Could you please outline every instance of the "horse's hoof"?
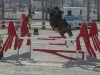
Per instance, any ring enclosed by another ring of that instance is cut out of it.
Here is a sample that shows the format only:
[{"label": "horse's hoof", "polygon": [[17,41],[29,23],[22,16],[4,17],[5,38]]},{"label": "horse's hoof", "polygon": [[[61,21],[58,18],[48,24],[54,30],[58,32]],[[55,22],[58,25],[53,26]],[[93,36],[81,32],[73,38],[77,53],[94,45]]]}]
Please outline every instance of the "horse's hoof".
[{"label": "horse's hoof", "polygon": [[66,47],[68,48],[67,44]]},{"label": "horse's hoof", "polygon": [[71,41],[72,44],[75,44],[73,43],[75,42]]}]

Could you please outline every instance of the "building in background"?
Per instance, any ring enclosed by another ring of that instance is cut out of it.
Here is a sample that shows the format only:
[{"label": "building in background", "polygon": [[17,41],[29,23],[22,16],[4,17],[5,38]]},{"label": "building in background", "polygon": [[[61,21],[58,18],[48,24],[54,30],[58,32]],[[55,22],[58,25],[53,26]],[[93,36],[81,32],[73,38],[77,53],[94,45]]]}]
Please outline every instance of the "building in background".
[{"label": "building in background", "polygon": [[[31,10],[32,11],[38,12],[39,16],[41,13],[39,13],[43,11],[41,10],[45,10],[44,13],[47,13],[45,14],[46,16],[48,11],[54,7],[57,6],[61,8],[64,7],[73,7],[71,6],[76,7],[87,7],[87,6],[86,2],[89,0],[44,0],[44,8],[42,9],[42,0],[4,0],[4,5],[5,9],[4,12],[5,10],[4,16],[5,14],[5,18],[7,18],[12,19],[10,18],[15,19],[19,16],[17,15],[21,13],[26,13],[27,15],[29,7]],[[95,20],[97,16],[96,16],[97,14],[97,9],[96,9],[98,5],[97,6],[97,1],[99,0],[90,0],[90,13],[89,11],[90,15],[90,20],[91,18],[96,17],[94,18]],[[1,16],[1,11],[2,5],[1,7],[2,0],[0,0],[0,18],[2,15]],[[91,16],[92,14],[92,17]]]}]

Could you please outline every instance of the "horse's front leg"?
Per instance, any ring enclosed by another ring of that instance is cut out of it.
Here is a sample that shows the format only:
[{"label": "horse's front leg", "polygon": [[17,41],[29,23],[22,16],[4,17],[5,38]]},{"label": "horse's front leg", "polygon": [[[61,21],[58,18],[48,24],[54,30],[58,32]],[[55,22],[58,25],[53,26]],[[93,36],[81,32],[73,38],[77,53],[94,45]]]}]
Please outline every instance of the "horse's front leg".
[{"label": "horse's front leg", "polygon": [[75,42],[71,41],[72,44],[75,44],[73,43]]},{"label": "horse's front leg", "polygon": [[62,32],[62,31],[58,29],[60,35],[65,39],[66,39],[65,34],[64,36],[65,32]]},{"label": "horse's front leg", "polygon": [[65,45],[68,49],[68,45],[66,39],[65,41]]},{"label": "horse's front leg", "polygon": [[59,33],[65,40],[65,45],[68,49],[68,46],[67,42],[66,37],[65,37],[63,32],[59,32]]}]

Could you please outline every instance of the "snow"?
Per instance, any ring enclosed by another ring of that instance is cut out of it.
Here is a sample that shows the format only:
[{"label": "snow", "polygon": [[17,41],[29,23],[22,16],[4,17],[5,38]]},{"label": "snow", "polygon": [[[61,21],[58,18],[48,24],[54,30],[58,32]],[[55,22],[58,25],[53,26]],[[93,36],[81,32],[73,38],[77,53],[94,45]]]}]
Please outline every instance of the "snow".
[{"label": "snow", "polygon": [[[30,54],[29,50],[30,51],[30,47],[26,45],[26,40],[24,40],[23,44],[20,50],[19,51],[19,61],[17,61],[18,57],[18,51],[14,50],[13,51],[13,47],[6,52],[4,53],[4,57],[1,61],[0,59],[0,75],[100,75],[100,70],[98,71],[93,70],[93,67],[95,66],[83,66],[85,65],[79,66],[73,66],[69,68],[68,68],[61,66],[69,61],[70,60],[65,60],[65,59],[51,54],[40,52],[36,52],[32,50],[31,51],[31,60],[30,58]],[[68,46],[68,48],[65,47],[67,46],[51,46],[43,44],[31,44],[32,48],[31,49],[38,49],[36,48],[42,49],[40,48],[47,49],[51,49],[68,50],[74,50],[77,48],[74,46]],[[39,29],[39,34],[42,35],[54,35],[52,34],[60,35],[57,32],[53,31],[51,30],[53,29],[50,29],[50,26],[46,26],[49,27],[49,29],[44,30],[40,29],[41,27],[42,26],[37,26]],[[53,40],[45,40],[45,42],[59,42],[63,43],[65,41],[63,40],[59,40],[59,39],[55,41]],[[78,36],[79,30],[73,30],[74,37]],[[5,29],[0,29],[0,34],[5,33],[7,33],[7,30]],[[70,53],[66,54],[69,56],[76,57],[76,54],[68,54]],[[35,22],[36,25],[40,24],[40,22]],[[83,50],[85,50],[85,48],[86,47],[82,46]],[[32,25],[34,28],[34,21]],[[44,42],[44,40],[43,40],[39,42]],[[33,30],[30,31],[33,32]],[[70,41],[67,42],[70,43]],[[80,42],[83,43],[83,41]],[[100,55],[99,53],[98,56]],[[32,41],[34,41],[33,39]],[[5,38],[4,39],[5,41]],[[35,41],[36,43],[36,40]]]}]

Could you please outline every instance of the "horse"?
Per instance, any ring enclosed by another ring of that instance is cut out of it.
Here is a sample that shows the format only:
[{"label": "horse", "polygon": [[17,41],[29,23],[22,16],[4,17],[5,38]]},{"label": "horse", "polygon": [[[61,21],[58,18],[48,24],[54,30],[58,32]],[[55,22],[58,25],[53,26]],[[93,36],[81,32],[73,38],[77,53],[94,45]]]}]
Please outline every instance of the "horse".
[{"label": "horse", "polygon": [[73,36],[71,28],[71,25],[66,22],[62,17],[62,13],[64,12],[58,11],[57,11],[53,9],[51,13],[49,13],[50,19],[50,24],[53,30],[56,28],[61,36],[64,38],[66,38],[64,34],[67,33],[68,33],[68,34],[71,38]]},{"label": "horse", "polygon": [[52,17],[50,14],[50,24],[53,30],[54,30],[58,28],[58,20],[56,18],[56,16],[55,18],[52,14]]}]

